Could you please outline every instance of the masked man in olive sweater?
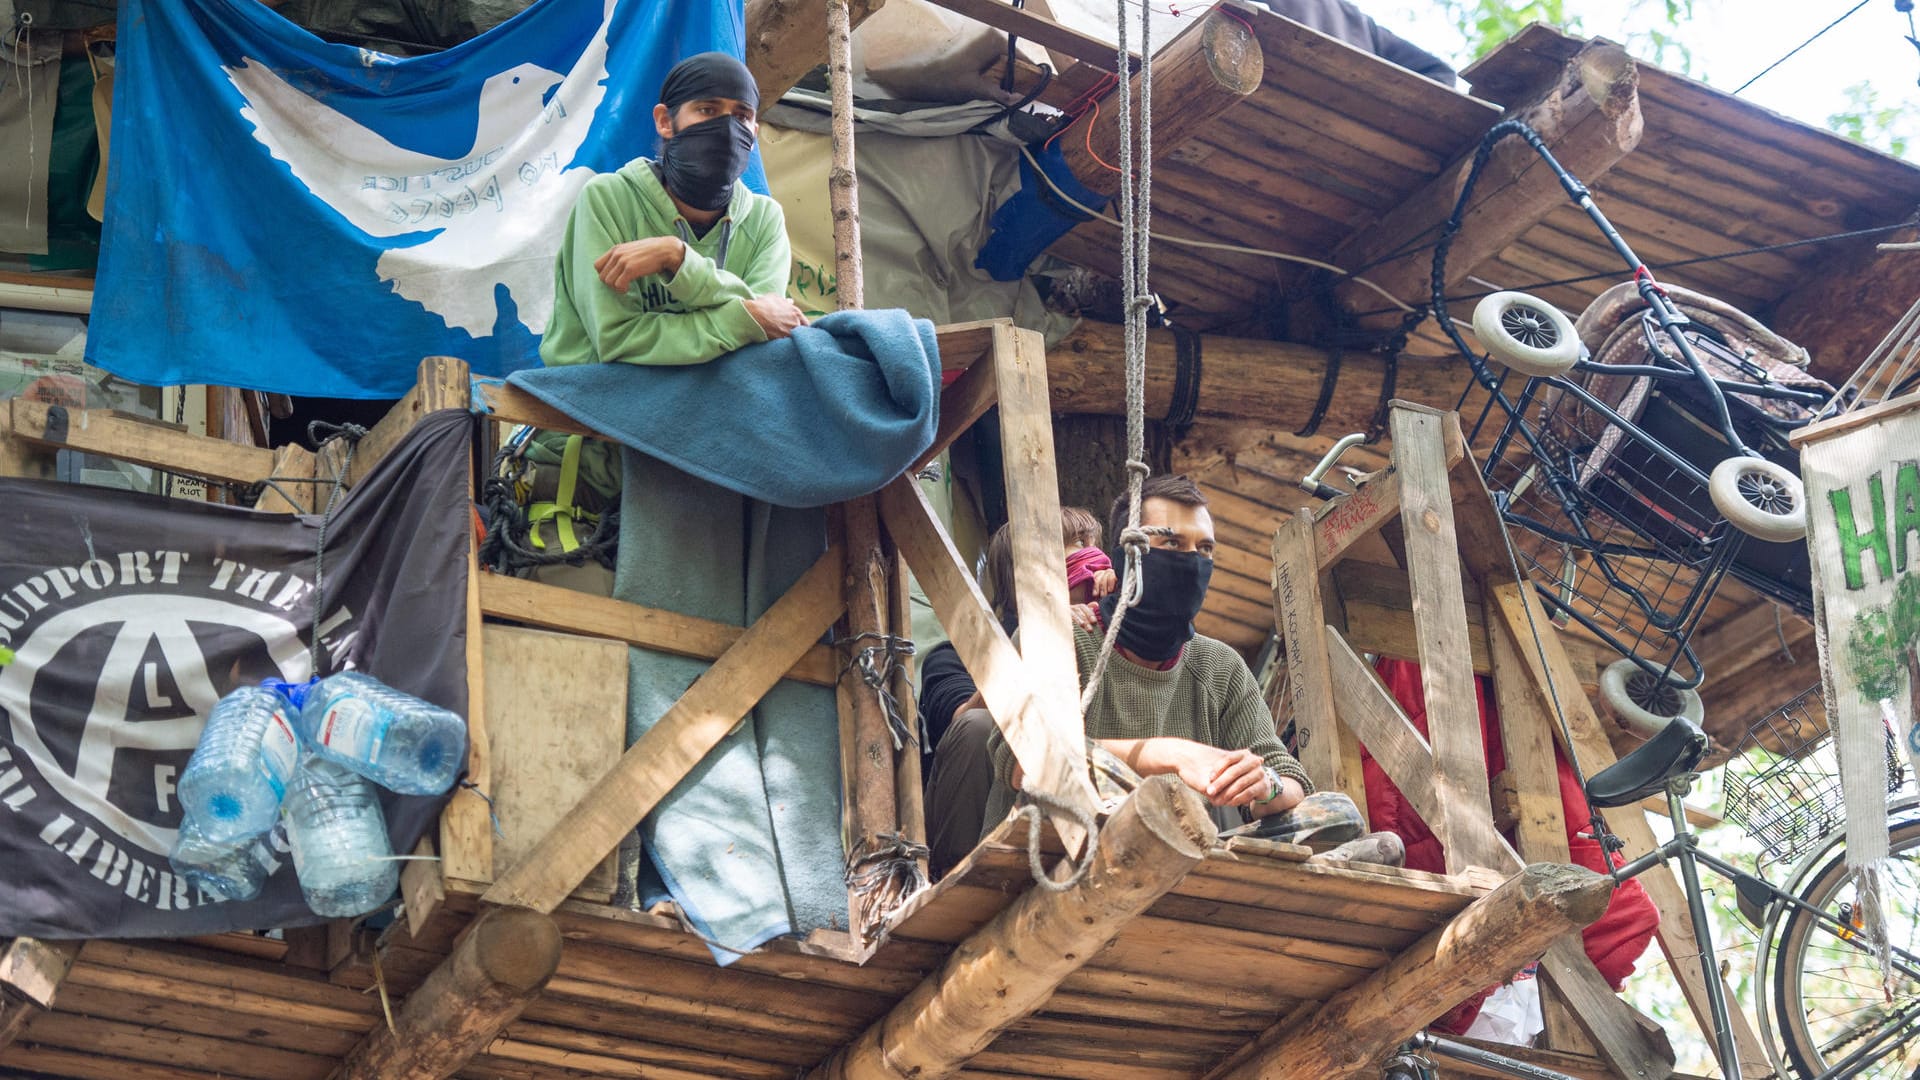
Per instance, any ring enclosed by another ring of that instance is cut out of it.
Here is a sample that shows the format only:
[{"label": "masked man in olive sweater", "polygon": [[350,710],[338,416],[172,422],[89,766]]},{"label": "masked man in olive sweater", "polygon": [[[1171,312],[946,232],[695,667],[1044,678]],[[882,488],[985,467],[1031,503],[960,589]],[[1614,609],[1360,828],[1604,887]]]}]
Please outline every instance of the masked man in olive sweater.
[{"label": "masked man in olive sweater", "polygon": [[[1151,477],[1142,488],[1141,523],[1152,544],[1142,563],[1142,599],[1125,615],[1113,657],[1085,715],[1086,735],[1141,775],[1173,774],[1210,801],[1222,827],[1293,810],[1313,790],[1306,774],[1284,747],[1249,667],[1229,645],[1196,633],[1191,623],[1204,602],[1213,567],[1215,536],[1204,493],[1186,476]],[[986,795],[985,832],[999,825],[1011,809],[1024,777],[997,727],[986,740],[995,780]],[[1081,681],[1090,673],[1118,598],[1117,591],[1100,601],[1101,629],[1074,629]],[[1112,506],[1108,536],[1116,566],[1121,565],[1118,538],[1127,524],[1125,496]],[[929,816],[946,809],[929,806]]]},{"label": "masked man in olive sweater", "polygon": [[[670,365],[701,364],[750,344],[786,337],[807,319],[785,295],[792,258],[781,208],[773,198],[755,193],[741,183],[757,133],[758,90],[746,66],[724,53],[703,53],[681,61],[666,76],[653,116],[662,145],[657,159],[637,158],[614,173],[596,176],[586,184],[572,212],[556,265],[555,305],[539,351],[546,367],[601,362]],[[581,481],[604,495],[619,489],[619,458],[604,444],[593,444],[581,459]],[[560,446],[547,447],[541,442],[557,465]]]}]

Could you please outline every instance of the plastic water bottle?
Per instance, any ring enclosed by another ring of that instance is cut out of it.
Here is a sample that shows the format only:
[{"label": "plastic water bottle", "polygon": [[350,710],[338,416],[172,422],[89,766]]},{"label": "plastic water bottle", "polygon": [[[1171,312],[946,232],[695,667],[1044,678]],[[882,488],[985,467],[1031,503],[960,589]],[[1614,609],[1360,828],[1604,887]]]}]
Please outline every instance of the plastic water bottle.
[{"label": "plastic water bottle", "polygon": [[170,858],[171,865],[178,875],[203,892],[221,901],[243,901],[255,899],[260,893],[275,861],[260,837],[246,837],[235,841],[217,842],[208,839],[190,815],[182,820]]},{"label": "plastic water bottle", "polygon": [[395,861],[374,785],[356,773],[310,754],[304,760],[285,801],[286,830],[296,872],[309,907],[317,914],[329,917],[352,917],[380,907],[393,893],[399,882],[399,863]]},{"label": "plastic water bottle", "polygon": [[466,723],[459,715],[392,688],[359,672],[345,672],[324,678],[307,693],[300,720],[302,734],[309,751],[352,770],[399,794],[438,796],[449,789],[465,763]]},{"label": "plastic water bottle", "polygon": [[199,741],[176,787],[185,814],[206,840],[219,844],[254,837],[271,830],[300,756],[293,706],[281,693],[251,685],[233,691],[217,703],[205,725]]}]

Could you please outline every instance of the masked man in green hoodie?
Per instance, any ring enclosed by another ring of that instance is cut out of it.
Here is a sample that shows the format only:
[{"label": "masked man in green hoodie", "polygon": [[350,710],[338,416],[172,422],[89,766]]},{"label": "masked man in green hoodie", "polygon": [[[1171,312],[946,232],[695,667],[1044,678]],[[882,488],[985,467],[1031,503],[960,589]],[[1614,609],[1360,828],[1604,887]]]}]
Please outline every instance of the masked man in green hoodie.
[{"label": "masked man in green hoodie", "polygon": [[[586,184],[571,214],[557,260],[554,309],[539,350],[546,367],[602,362],[668,365],[701,364],[750,344],[786,337],[807,319],[785,295],[792,256],[779,203],[741,183],[757,133],[758,88],[746,66],[728,54],[713,52],[686,58],[669,71],[652,115],[662,144],[657,159],[637,158],[612,174],[597,175]],[[606,500],[619,488],[619,458],[606,443],[590,443],[579,450],[579,482]],[[561,464],[565,439],[542,435],[529,455],[542,464]]]}]

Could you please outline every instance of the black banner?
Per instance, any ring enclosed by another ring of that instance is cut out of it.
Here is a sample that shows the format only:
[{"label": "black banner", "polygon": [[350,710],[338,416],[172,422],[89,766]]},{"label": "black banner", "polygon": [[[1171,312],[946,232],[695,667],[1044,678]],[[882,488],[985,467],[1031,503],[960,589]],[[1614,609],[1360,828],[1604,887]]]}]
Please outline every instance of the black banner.
[{"label": "black banner", "polygon": [[[474,421],[462,411],[431,414],[336,507],[319,554],[320,518],[258,513],[211,504],[24,480],[0,480],[0,500],[13,522],[0,553],[0,644],[14,656],[0,671],[0,936],[119,937],[190,935],[317,922],[302,898],[280,828],[266,842],[276,868],[257,901],[225,904],[199,893],[173,873],[167,861],[181,813],[174,789],[215,701],[234,688],[274,677],[300,682],[310,675],[309,645],[317,624],[327,672],[349,667],[466,715],[465,604],[469,529],[468,451]],[[382,801],[396,853],[408,854],[444,800],[386,795]]]}]

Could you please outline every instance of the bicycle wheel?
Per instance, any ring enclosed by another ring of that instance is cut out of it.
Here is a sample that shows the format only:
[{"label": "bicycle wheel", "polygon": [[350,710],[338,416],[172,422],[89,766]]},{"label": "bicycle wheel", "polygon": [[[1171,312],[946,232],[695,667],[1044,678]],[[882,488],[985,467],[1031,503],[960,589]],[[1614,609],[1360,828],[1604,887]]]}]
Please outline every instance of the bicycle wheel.
[{"label": "bicycle wheel", "polygon": [[[1864,1047],[1876,1047],[1844,1074],[1864,1080],[1909,1080],[1920,1067],[1920,964],[1896,957],[1890,1000],[1882,990],[1878,963],[1865,943],[1797,907],[1781,918],[1774,952],[1773,1003],[1786,1060],[1802,1080],[1822,1077]],[[1891,944],[1911,955],[1920,955],[1920,820],[1897,825],[1891,834],[1892,858],[1884,889]],[[1845,924],[1852,920],[1854,889],[1847,879],[1844,848],[1835,847],[1828,862],[1807,878],[1799,899]]]}]

